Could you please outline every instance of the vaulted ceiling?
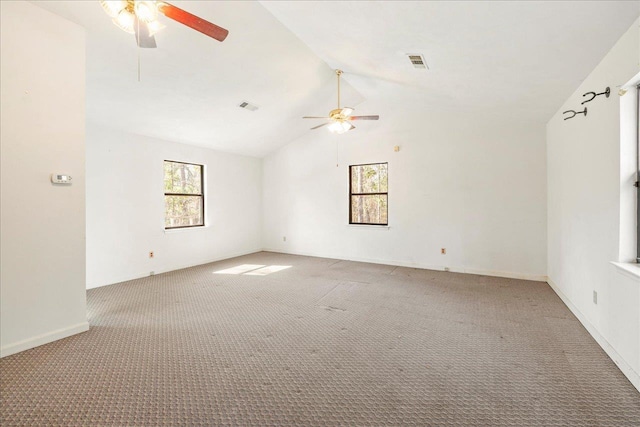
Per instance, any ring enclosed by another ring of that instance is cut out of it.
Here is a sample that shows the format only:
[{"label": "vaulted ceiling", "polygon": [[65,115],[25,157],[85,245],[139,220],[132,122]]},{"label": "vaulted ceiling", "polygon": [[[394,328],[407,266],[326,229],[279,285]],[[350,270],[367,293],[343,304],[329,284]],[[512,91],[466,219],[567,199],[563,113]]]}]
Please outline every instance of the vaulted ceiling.
[{"label": "vaulted ceiling", "polygon": [[[175,4],[231,31],[223,44],[172,21],[165,20],[166,28],[156,36],[158,49],[137,49],[134,37],[114,27],[97,1],[43,1],[34,3],[87,28],[87,120],[129,132],[231,152],[261,157],[295,139],[316,123],[301,120],[302,115],[323,115],[336,106],[335,68],[345,69],[342,99],[353,108],[364,100],[374,99],[399,108],[417,108],[422,105],[468,110],[488,109],[506,117],[519,116],[544,124],[640,14],[640,2],[589,1],[545,2],[494,2],[310,1],[216,2],[180,1]],[[407,53],[423,53],[430,70],[415,70],[406,57]],[[260,107],[255,113],[237,107],[244,100]]]}]

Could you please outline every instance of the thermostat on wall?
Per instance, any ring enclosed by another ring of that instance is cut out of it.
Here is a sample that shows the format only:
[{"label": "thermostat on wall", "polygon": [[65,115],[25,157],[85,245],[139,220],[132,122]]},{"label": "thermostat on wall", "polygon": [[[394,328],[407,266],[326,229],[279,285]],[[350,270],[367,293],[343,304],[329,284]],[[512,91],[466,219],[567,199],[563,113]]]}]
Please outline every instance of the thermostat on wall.
[{"label": "thermostat on wall", "polygon": [[72,180],[72,177],[68,175],[56,174],[55,173],[51,175],[51,182],[55,184],[71,184]]}]

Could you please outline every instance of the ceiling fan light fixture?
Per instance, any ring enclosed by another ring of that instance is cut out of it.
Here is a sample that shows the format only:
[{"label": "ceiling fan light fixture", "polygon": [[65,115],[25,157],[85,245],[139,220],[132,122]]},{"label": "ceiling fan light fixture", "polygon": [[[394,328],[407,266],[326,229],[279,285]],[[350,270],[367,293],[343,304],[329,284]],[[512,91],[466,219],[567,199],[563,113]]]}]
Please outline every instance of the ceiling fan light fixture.
[{"label": "ceiling fan light fixture", "polygon": [[131,34],[135,33],[134,25],[135,21],[135,15],[127,10],[123,9],[118,13],[117,17],[113,19],[114,24],[124,31]]},{"label": "ceiling fan light fixture", "polygon": [[101,0],[100,3],[106,13],[112,18],[116,18],[121,11],[127,7],[127,0],[117,0],[115,1],[111,0],[107,1],[105,0]]},{"label": "ceiling fan light fixture", "polygon": [[158,10],[155,1],[135,1],[135,14],[141,22],[148,23],[156,21],[158,14]]},{"label": "ceiling fan light fixture", "polygon": [[346,117],[350,116],[353,112],[354,110],[352,108],[346,107],[341,109],[341,114]]},{"label": "ceiling fan light fixture", "polygon": [[335,121],[328,126],[328,130],[333,133],[340,134],[342,134],[354,128],[356,128],[348,122],[346,121]]},{"label": "ceiling fan light fixture", "polygon": [[342,127],[340,124],[340,122],[334,122],[330,124],[329,124],[327,128],[330,132],[335,133],[343,133],[342,131]]},{"label": "ceiling fan light fixture", "polygon": [[149,32],[149,36],[153,36],[163,29],[166,28],[166,25],[162,24],[160,21],[156,20],[149,22],[147,25]]}]

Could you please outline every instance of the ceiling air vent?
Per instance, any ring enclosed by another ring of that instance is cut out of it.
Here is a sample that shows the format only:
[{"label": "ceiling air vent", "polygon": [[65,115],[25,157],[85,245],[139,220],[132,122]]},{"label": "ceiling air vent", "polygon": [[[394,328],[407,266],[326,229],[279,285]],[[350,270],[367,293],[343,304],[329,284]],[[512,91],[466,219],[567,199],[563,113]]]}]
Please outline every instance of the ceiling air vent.
[{"label": "ceiling air vent", "polygon": [[246,101],[242,101],[238,106],[241,108],[251,111],[255,111],[259,108],[258,107]]},{"label": "ceiling air vent", "polygon": [[420,54],[407,54],[408,57],[414,68],[423,69],[428,69],[428,67],[425,61],[423,56]]}]

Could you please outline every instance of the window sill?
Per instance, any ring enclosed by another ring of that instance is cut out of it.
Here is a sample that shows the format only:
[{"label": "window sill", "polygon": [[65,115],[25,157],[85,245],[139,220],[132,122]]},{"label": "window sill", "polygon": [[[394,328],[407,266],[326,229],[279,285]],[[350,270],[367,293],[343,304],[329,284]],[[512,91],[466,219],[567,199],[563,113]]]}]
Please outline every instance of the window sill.
[{"label": "window sill", "polygon": [[347,227],[353,228],[370,229],[385,230],[389,230],[391,227],[388,225],[383,225],[363,224],[347,224]]},{"label": "window sill", "polygon": [[618,270],[619,273],[632,278],[633,279],[640,281],[640,264],[633,263],[629,263],[611,262]]},{"label": "window sill", "polygon": [[196,230],[200,230],[205,229],[211,227],[208,225],[203,225],[205,226],[187,227],[181,228],[165,229],[163,230],[165,234],[170,234],[186,232]]}]

